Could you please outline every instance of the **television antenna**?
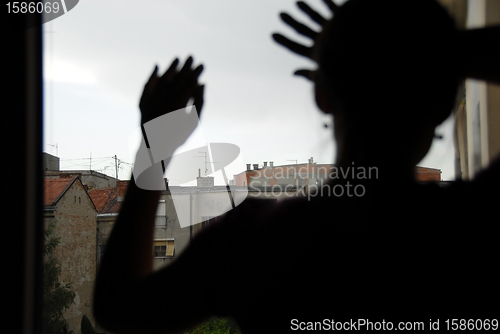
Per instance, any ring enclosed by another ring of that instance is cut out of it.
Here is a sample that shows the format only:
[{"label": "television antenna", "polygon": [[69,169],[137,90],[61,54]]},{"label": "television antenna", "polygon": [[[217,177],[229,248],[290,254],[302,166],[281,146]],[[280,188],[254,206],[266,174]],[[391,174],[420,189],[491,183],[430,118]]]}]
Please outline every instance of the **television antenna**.
[{"label": "television antenna", "polygon": [[56,155],[58,158],[58,144],[56,143],[55,145],[51,144],[46,144],[49,146],[57,148],[56,149]]},{"label": "television antenna", "polygon": [[214,161],[208,161],[207,158],[207,153],[206,151],[200,152],[200,151],[197,153],[202,153],[205,155],[203,156],[194,156],[197,157],[204,157],[205,165],[205,176],[207,176],[208,169],[207,166],[208,163],[218,163]]}]

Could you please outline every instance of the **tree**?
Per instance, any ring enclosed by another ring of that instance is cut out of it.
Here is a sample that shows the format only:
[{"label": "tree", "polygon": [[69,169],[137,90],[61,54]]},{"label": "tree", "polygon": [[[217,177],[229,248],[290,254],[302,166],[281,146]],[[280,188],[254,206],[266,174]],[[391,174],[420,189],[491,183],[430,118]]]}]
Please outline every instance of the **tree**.
[{"label": "tree", "polygon": [[56,222],[52,222],[47,228],[44,233],[44,271],[43,294],[43,334],[70,334],[74,331],[68,331],[66,321],[63,317],[63,312],[69,308],[75,297],[75,293],[71,289],[71,283],[60,283],[59,278],[61,271],[61,266],[59,260],[55,257],[54,252],[60,242],[60,238],[56,237],[55,233],[56,229]]}]

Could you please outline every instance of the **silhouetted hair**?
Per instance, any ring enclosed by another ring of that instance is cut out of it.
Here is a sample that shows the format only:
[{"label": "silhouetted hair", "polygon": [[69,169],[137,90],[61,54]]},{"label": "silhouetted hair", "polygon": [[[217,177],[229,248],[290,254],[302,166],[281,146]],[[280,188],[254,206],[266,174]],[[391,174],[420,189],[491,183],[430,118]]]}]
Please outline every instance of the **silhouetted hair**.
[{"label": "silhouetted hair", "polygon": [[320,70],[332,97],[341,108],[342,112],[346,112],[355,119],[370,122],[375,119],[379,122],[385,118],[400,121],[418,126],[414,112],[418,112],[419,118],[439,124],[449,116],[455,101],[459,75],[459,53],[458,34],[452,19],[443,7],[433,0],[384,0],[380,1],[368,0],[350,0],[343,5],[327,26],[316,51]]}]

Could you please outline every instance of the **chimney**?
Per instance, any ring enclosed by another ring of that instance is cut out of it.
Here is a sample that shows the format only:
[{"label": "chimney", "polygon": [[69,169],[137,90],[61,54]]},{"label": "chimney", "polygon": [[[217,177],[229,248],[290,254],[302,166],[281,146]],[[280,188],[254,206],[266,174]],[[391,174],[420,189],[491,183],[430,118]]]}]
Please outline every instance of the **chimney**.
[{"label": "chimney", "polygon": [[49,154],[44,152],[43,153],[43,159],[44,171],[59,171],[60,169],[60,158]]},{"label": "chimney", "polygon": [[247,171],[250,171],[251,169],[251,164],[246,164],[247,168]]},{"label": "chimney", "polygon": [[270,167],[273,167],[273,162],[271,161],[270,163],[269,161]]},{"label": "chimney", "polygon": [[309,164],[313,164],[313,157],[309,158],[311,159],[307,159],[309,160]]},{"label": "chimney", "polygon": [[264,168],[267,167],[267,162],[263,162],[264,166]]},{"label": "chimney", "polygon": [[254,170],[258,170],[259,169],[258,164],[253,164],[253,168]]},{"label": "chimney", "polygon": [[214,187],[214,177],[198,177],[197,180],[197,187]]},{"label": "chimney", "polygon": [[201,169],[198,169],[198,173],[199,171],[198,176],[199,177],[201,177]]}]

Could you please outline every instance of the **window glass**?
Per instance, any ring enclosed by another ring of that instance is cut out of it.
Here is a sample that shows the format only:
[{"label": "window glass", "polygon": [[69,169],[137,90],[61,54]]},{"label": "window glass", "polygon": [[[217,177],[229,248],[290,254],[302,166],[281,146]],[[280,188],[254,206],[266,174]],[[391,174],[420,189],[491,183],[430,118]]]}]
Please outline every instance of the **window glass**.
[{"label": "window glass", "polygon": [[[139,125],[140,115],[138,106],[142,90],[156,64],[162,74],[177,56],[183,63],[190,54],[206,68],[200,79],[206,86],[201,121],[205,143],[231,143],[239,147],[242,164],[226,175],[230,181],[235,175],[246,171],[246,164],[256,164],[267,168],[306,163],[312,156],[316,164],[330,164],[334,162],[336,148],[333,138],[333,120],[319,111],[314,102],[312,83],[291,74],[298,69],[316,67],[313,62],[293,54],[276,44],[270,35],[277,31],[309,45],[310,40],[296,34],[279,20],[279,13],[285,11],[304,22],[309,22],[292,2],[261,0],[246,1],[200,0],[164,1],[84,0],[69,12],[43,25],[44,51],[44,117],[45,221],[46,227],[55,222],[55,234],[61,241],[53,253],[61,268],[60,282],[71,285],[72,291],[79,296],[64,312],[67,329],[79,333],[82,316],[86,315],[100,332],[90,309],[93,283],[110,233],[132,174],[135,152],[129,152],[129,137]],[[155,238],[154,247],[155,269],[167,264],[181,253],[195,233],[215,222],[216,215],[209,208],[214,203],[228,203],[224,185],[222,174],[204,175],[208,164],[216,165],[200,152],[199,170],[187,184],[178,184],[175,178],[169,179],[169,187],[179,195],[174,199],[171,193],[164,193],[157,212]],[[429,155],[420,164],[426,167],[441,169],[443,180],[454,179],[452,123],[450,119],[437,130],[445,139],[435,141]],[[289,176],[277,177],[273,184],[286,186],[293,185],[306,186],[306,176],[290,171]],[[204,188],[209,195],[196,197],[196,177],[215,177],[215,183]],[[204,222],[193,226],[181,226],[180,219],[191,214],[201,217]],[[309,4],[327,17],[330,13],[321,1],[315,0]],[[374,108],[383,108],[391,99],[382,97],[374,103]],[[411,102],[425,104],[425,89]],[[326,178],[327,174],[321,172],[312,182]],[[249,186],[250,178],[241,178],[241,185]],[[261,185],[269,185],[269,179],[257,179]]]}]

